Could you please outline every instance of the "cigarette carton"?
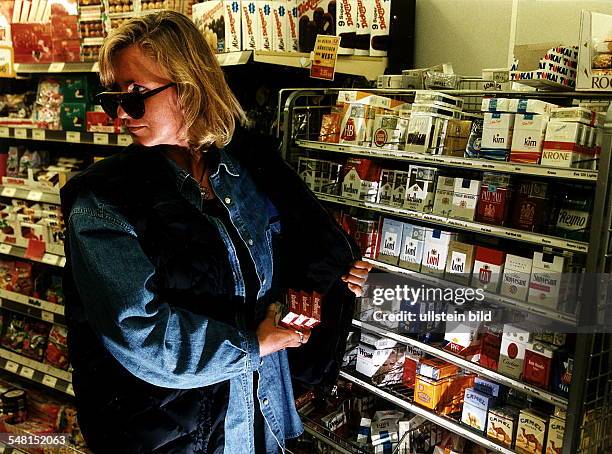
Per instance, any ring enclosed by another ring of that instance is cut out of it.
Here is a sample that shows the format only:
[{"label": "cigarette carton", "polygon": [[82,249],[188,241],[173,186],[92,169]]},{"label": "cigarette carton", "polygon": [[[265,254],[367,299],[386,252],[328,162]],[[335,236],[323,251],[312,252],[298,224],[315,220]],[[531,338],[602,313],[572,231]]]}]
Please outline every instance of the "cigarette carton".
[{"label": "cigarette carton", "polygon": [[486,112],[510,112],[510,98],[483,98],[481,107],[481,111]]},{"label": "cigarette carton", "polygon": [[456,241],[451,241],[449,244],[449,252],[447,260],[445,278],[453,282],[463,285],[468,286],[470,278],[472,273],[474,261],[474,246],[472,245]]},{"label": "cigarette carton", "polygon": [[421,376],[435,380],[439,380],[445,378],[455,375],[459,372],[459,368],[453,364],[437,358],[433,358],[431,359],[423,359],[418,363],[417,373]]},{"label": "cigarette carton", "polygon": [[507,254],[506,258],[501,288],[501,295],[517,300],[522,301],[526,301],[529,291],[529,286],[532,267],[532,260],[530,259],[510,254]]},{"label": "cigarette carton", "polygon": [[582,136],[584,125],[580,123],[563,121],[556,119],[550,121],[548,125],[543,146],[541,165],[567,168],[574,167],[580,158],[580,140]]},{"label": "cigarette carton", "polygon": [[517,325],[505,324],[503,330],[498,371],[503,374],[513,378],[520,379],[522,374],[526,349],[531,339],[531,334],[524,328]]},{"label": "cigarette carton", "polygon": [[443,150],[441,154],[445,155],[463,157],[467,146],[472,124],[472,120],[464,120],[450,119],[447,124]]},{"label": "cigarette carton", "polygon": [[337,430],[347,424],[347,419],[346,414],[343,408],[341,408],[321,418],[322,425],[329,430],[333,432],[333,431]]},{"label": "cigarette carton", "polygon": [[482,333],[481,352],[479,360],[479,364],[492,370],[497,370],[499,360],[502,336],[502,327],[495,325],[487,325],[486,330]]},{"label": "cigarette carton", "polygon": [[403,207],[405,199],[409,176],[409,172],[399,171],[395,171],[395,176],[393,186],[392,198],[391,199],[390,206],[397,207]]},{"label": "cigarette carton", "polygon": [[560,418],[555,417],[551,417],[549,421],[547,435],[546,451],[544,452],[547,454],[554,454],[562,452],[563,446],[563,442],[565,430],[565,420]]},{"label": "cigarette carton", "polygon": [[373,446],[377,446],[386,443],[396,443],[398,440],[398,420],[393,418],[386,418],[378,421],[373,421],[371,427],[371,441]]},{"label": "cigarette carton", "polygon": [[503,225],[506,221],[510,205],[511,194],[510,187],[510,177],[507,175],[485,172],[483,176],[483,180],[480,191],[475,218],[477,221],[497,225]]},{"label": "cigarette carton", "polygon": [[536,99],[511,99],[509,102],[509,111],[512,112],[524,114],[528,113],[531,114],[544,114],[549,115],[553,109],[559,106]]},{"label": "cigarette carton", "polygon": [[557,310],[560,298],[564,296],[563,292],[565,285],[563,274],[566,270],[567,266],[567,262],[564,257],[535,251],[534,253],[531,276],[529,287],[528,302],[546,307],[550,309]]},{"label": "cigarette carton", "polygon": [[516,442],[516,451],[523,454],[544,454],[543,448],[545,439],[546,429],[548,422],[545,416],[530,409],[525,409],[520,411]]},{"label": "cigarette carton", "polygon": [[499,287],[502,275],[505,256],[505,252],[489,248],[478,246],[476,249],[476,256],[474,265],[474,269],[472,277],[472,286],[476,288],[481,288],[489,292],[496,293],[499,291]]},{"label": "cigarette carton", "polygon": [[510,157],[510,161],[514,162],[535,164],[539,163],[542,151],[545,134],[549,118],[547,115],[524,114],[516,115]]},{"label": "cigarette carton", "polygon": [[456,239],[457,235],[453,233],[443,231],[436,229],[431,229],[427,228],[425,234],[425,244],[423,254],[421,272],[434,275],[443,276],[447,261],[450,242]]},{"label": "cigarette carton", "polygon": [[378,186],[380,179],[381,169],[379,165],[368,159],[362,159],[352,158],[347,161],[344,167],[345,174],[342,185],[342,196],[351,199],[366,201],[375,202],[378,191]]},{"label": "cigarette carton", "polygon": [[392,170],[382,169],[381,174],[377,198],[376,202],[383,205],[389,206],[391,205],[394,191],[394,186],[396,170]]},{"label": "cigarette carton", "polygon": [[416,378],[416,374],[420,360],[423,355],[422,351],[419,348],[411,346],[407,346],[405,356],[403,376],[403,385],[409,388],[414,389],[415,382]]},{"label": "cigarette carton", "polygon": [[494,397],[478,391],[472,388],[467,388],[465,391],[461,422],[484,434],[487,420],[487,414],[490,407],[494,405],[495,401]]},{"label": "cigarette carton", "polygon": [[360,333],[360,341],[362,344],[366,344],[373,347],[377,350],[383,350],[393,348],[397,345],[397,341],[365,332]]},{"label": "cigarette carton", "polygon": [[481,182],[478,180],[473,180],[460,178],[456,178],[455,181],[453,199],[450,217],[457,219],[461,219],[471,221],[474,219],[478,197]]},{"label": "cigarette carton", "polygon": [[503,387],[499,384],[486,379],[480,377],[476,377],[474,381],[474,389],[483,393],[491,396],[496,398],[500,398],[502,394]]},{"label": "cigarette carton", "polygon": [[514,123],[514,113],[501,113],[495,112],[493,113],[485,113],[482,134],[480,154],[483,158],[503,161],[507,160],[508,151],[511,147]]},{"label": "cigarette carton", "polygon": [[426,228],[405,223],[404,222],[402,238],[402,248],[400,254],[399,266],[408,269],[416,271],[420,271],[425,243],[425,234]]},{"label": "cigarette carton", "polygon": [[551,120],[571,122],[579,122],[591,126],[602,126],[605,119],[602,113],[593,111],[583,107],[559,107],[551,110],[550,116]]},{"label": "cigarette carton", "polygon": [[549,187],[549,183],[529,180],[519,180],[514,197],[514,202],[513,213],[511,217],[511,227],[529,231],[539,232],[543,231],[547,222],[547,206],[549,203],[548,197]]},{"label": "cigarette carton", "polygon": [[374,119],[372,139],[372,146],[376,148],[394,150],[398,150],[401,146],[403,149],[403,139],[405,140],[406,129],[408,125],[408,119],[399,117],[400,116],[389,114],[379,114],[377,113]]},{"label": "cigarette carton", "polygon": [[394,265],[398,264],[401,251],[402,241],[402,234],[404,226],[402,222],[386,218],[384,220],[380,237],[380,245],[378,257],[380,261]]},{"label": "cigarette carton", "polygon": [[487,438],[491,439],[496,441],[506,448],[510,449],[513,445],[516,434],[516,430],[518,425],[518,419],[519,411],[515,407],[506,406],[489,410],[487,425]]}]

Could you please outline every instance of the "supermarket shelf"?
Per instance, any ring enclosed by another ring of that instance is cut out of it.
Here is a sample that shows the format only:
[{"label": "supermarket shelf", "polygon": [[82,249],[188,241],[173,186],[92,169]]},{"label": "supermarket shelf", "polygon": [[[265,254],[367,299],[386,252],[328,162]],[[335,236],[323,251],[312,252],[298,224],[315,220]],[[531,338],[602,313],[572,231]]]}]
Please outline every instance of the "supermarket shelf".
[{"label": "supermarket shelf", "polygon": [[132,143],[130,134],[119,134],[97,133],[73,131],[53,130],[26,128],[19,128],[4,126],[0,126],[0,138],[6,138],[28,140],[75,143],[86,144],[99,145],[118,146],[123,147]]},{"label": "supermarket shelf", "polygon": [[[552,311],[524,301],[520,301],[505,297],[501,295],[484,291],[485,302],[487,302],[536,315],[555,321],[572,325],[576,325],[577,321],[575,316],[570,314]],[[464,288],[461,285],[415,271],[388,264],[365,257],[362,260],[372,264],[377,269],[388,271],[392,273],[407,276],[421,282],[438,286],[449,287],[455,288],[459,287]]]},{"label": "supermarket shelf", "polygon": [[0,307],[15,312],[40,319],[55,324],[66,325],[64,314],[64,306],[11,291],[0,289]]},{"label": "supermarket shelf", "polygon": [[45,192],[38,190],[32,190],[14,186],[0,185],[0,195],[3,197],[7,197],[52,204],[61,204],[59,192]]},{"label": "supermarket shelf", "polygon": [[0,368],[12,373],[39,383],[64,393],[74,396],[74,391],[72,385],[72,375],[71,373],[28,358],[3,348],[0,348]]},{"label": "supermarket shelf", "polygon": [[[67,63],[60,62],[56,63],[34,64],[15,63],[15,73],[76,73],[99,72],[98,62],[81,62]],[[250,60],[253,51],[240,51],[221,54],[217,54],[217,58],[221,66],[229,66],[245,64]],[[128,13],[112,14],[109,17],[116,18],[124,17],[128,18],[134,16],[133,12]],[[89,38],[84,44],[99,44],[100,38]]]},{"label": "supermarket shelf", "polygon": [[303,148],[321,151],[330,151],[338,153],[399,161],[413,162],[429,165],[433,164],[447,167],[468,169],[472,170],[493,171],[531,176],[548,177],[560,179],[596,183],[599,172],[590,170],[557,168],[531,164],[523,164],[508,162],[500,162],[487,160],[428,154],[404,151],[384,150],[369,147],[348,145],[305,140],[296,140],[296,145]]},{"label": "supermarket shelf", "polygon": [[506,454],[514,454],[515,451],[503,447],[453,420],[447,417],[439,415],[429,410],[414,404],[407,397],[396,391],[389,389],[382,389],[370,383],[359,377],[357,373],[351,371],[341,370],[339,376],[390,402],[398,406],[423,417],[430,421],[480,445],[494,452]]},{"label": "supermarket shelf", "polygon": [[6,444],[0,442],[0,454],[27,454],[26,451],[23,451],[19,449]]},{"label": "supermarket shelf", "polygon": [[353,325],[363,329],[394,340],[400,343],[414,346],[431,355],[452,363],[464,369],[504,385],[535,397],[551,404],[566,408],[568,404],[568,400],[562,397],[503,375],[448,352],[406,336],[357,320],[353,320]]},{"label": "supermarket shelf", "polygon": [[[63,251],[59,248],[48,245],[47,248],[51,248],[53,252],[46,252],[40,260],[28,258],[25,260],[30,260],[62,268],[64,267],[66,260]],[[25,253],[28,245],[21,245],[11,244],[7,242],[0,242],[0,254],[4,255],[8,255],[20,258],[25,258]]]},{"label": "supermarket shelf", "polygon": [[338,452],[342,454],[356,454],[367,453],[368,451],[363,450],[344,440],[343,440],[332,432],[310,420],[306,416],[300,415],[303,423],[305,432],[334,449],[334,452]]},{"label": "supermarket shelf", "polygon": [[[384,74],[388,64],[388,59],[385,57],[353,56],[339,56],[337,60],[336,69],[337,73],[356,75],[363,76],[369,80],[375,80],[379,75]],[[310,53],[291,53],[258,51],[254,51],[254,60],[255,62],[300,68],[310,68],[311,64]]]},{"label": "supermarket shelf", "polygon": [[468,221],[460,220],[399,208],[390,207],[374,203],[355,200],[333,195],[321,193],[315,193],[320,200],[339,204],[358,207],[367,209],[385,214],[421,221],[444,227],[449,227],[491,236],[521,241],[546,246],[556,247],[566,250],[584,253],[588,252],[588,243],[584,242],[568,240],[561,238],[497,226]]}]

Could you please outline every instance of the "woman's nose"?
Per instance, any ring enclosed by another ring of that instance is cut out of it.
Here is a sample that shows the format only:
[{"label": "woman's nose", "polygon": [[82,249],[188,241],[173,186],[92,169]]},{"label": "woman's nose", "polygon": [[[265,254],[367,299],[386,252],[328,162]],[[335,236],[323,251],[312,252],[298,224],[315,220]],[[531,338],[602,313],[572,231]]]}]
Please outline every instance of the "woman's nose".
[{"label": "woman's nose", "polygon": [[121,105],[119,104],[117,108],[117,114],[118,118],[123,119],[127,119],[131,117],[125,112],[125,111]]}]

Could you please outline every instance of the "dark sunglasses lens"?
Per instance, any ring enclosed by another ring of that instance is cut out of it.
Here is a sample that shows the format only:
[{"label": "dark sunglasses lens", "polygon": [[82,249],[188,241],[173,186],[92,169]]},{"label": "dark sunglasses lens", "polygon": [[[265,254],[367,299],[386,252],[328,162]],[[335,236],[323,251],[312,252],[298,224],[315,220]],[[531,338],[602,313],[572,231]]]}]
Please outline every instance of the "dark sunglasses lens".
[{"label": "dark sunglasses lens", "polygon": [[122,96],[120,103],[125,112],[133,119],[139,119],[144,116],[145,110],[144,100],[139,94],[135,93],[129,93]]},{"label": "dark sunglasses lens", "polygon": [[98,99],[102,108],[106,114],[110,117],[114,119],[118,117],[117,110],[119,104],[117,97],[113,95],[98,95]]}]

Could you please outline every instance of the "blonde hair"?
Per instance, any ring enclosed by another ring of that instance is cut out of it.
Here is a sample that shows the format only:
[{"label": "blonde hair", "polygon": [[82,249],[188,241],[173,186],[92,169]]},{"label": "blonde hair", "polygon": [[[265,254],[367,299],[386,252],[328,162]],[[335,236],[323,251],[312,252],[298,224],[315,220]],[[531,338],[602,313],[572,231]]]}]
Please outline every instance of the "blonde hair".
[{"label": "blonde hair", "polygon": [[236,126],[236,122],[245,122],[245,113],[229,87],[217,59],[201,33],[188,17],[173,11],[162,11],[131,19],[115,30],[107,37],[100,51],[99,60],[100,78],[103,85],[110,86],[116,83],[112,61],[118,52],[132,45],[137,45],[145,55],[149,56],[161,66],[169,79],[176,83],[179,102],[184,116],[183,129],[191,146],[198,148],[214,145],[220,148],[230,142]]}]

